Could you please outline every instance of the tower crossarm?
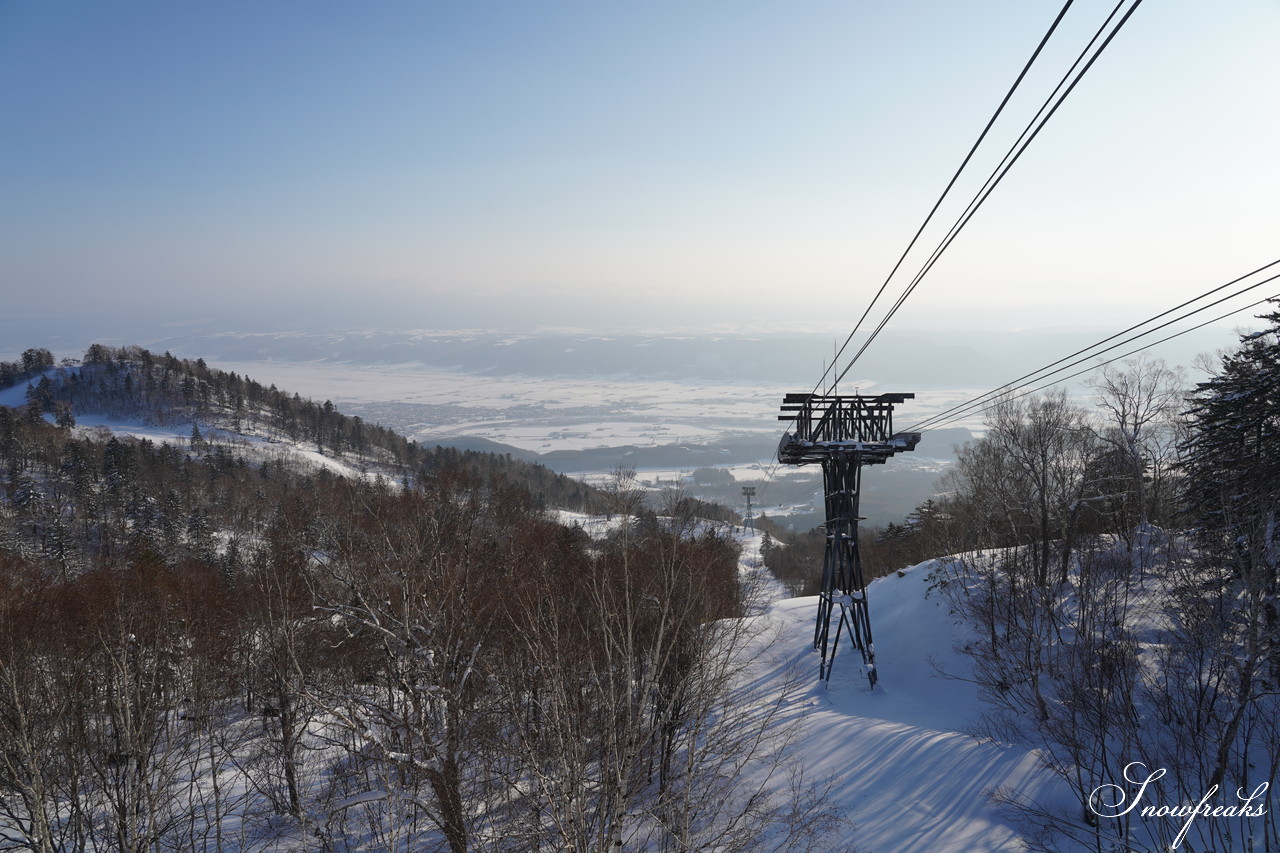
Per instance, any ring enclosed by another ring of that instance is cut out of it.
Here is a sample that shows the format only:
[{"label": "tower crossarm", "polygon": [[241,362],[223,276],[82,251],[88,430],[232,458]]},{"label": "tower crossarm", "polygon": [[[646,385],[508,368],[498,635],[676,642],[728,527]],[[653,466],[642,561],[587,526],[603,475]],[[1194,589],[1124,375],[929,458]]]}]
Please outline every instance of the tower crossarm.
[{"label": "tower crossarm", "polygon": [[914,449],[920,438],[918,433],[893,433],[892,410],[894,405],[914,398],[914,393],[890,393],[873,396],[859,395],[797,394],[786,394],[778,419],[792,422],[793,426],[784,436],[778,450],[778,461],[788,464],[818,463],[831,452],[855,451],[864,464],[876,464],[899,452]]}]

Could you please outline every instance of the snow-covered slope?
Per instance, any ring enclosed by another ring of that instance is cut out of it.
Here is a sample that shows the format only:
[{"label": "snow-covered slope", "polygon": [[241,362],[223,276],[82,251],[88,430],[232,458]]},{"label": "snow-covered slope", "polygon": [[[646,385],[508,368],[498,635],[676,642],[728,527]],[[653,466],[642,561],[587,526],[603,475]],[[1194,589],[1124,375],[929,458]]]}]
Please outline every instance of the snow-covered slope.
[{"label": "snow-covered slope", "polygon": [[873,691],[859,670],[860,659],[844,645],[837,657],[829,686],[817,682],[818,658],[811,645],[817,597],[776,600],[760,618],[768,623],[769,648],[753,650],[753,674],[763,696],[778,692],[797,666],[813,680],[793,703],[791,722],[799,718],[802,733],[798,745],[807,769],[818,775],[836,777],[835,796],[854,822],[848,848],[865,853],[924,851],[936,853],[988,853],[1023,850],[1015,829],[989,801],[987,792],[1005,786],[1041,800],[1056,800],[1067,794],[1026,749],[977,740],[964,732],[980,711],[976,688],[966,681],[938,676],[938,670],[963,677],[967,662],[952,649],[960,630],[937,597],[927,597],[929,562],[873,582],[868,588],[880,681]]},{"label": "snow-covered slope", "polygon": [[[362,476],[375,477],[377,467],[358,463],[345,454],[336,456],[318,451],[313,442],[297,442],[214,428],[204,425],[199,427],[208,446],[227,448],[233,455],[242,457],[252,464],[281,461],[285,463],[313,469],[323,468],[340,476],[358,478]],[[98,435],[109,433],[115,436],[149,440],[159,444],[170,444],[185,448],[190,448],[193,423],[188,421],[162,425],[136,423],[128,419],[90,415],[79,418],[74,428],[77,432]]]},{"label": "snow-covered slope", "polygon": [[[1002,786],[1043,802],[1063,801],[1067,795],[1027,750],[978,740],[965,733],[981,712],[975,687],[963,679],[968,662],[952,650],[962,631],[939,598],[927,595],[930,563],[872,582],[869,593],[880,678],[878,687],[870,691],[850,648],[840,650],[829,686],[817,682],[817,656],[811,646],[816,598],[781,599],[776,585],[760,584],[767,601],[753,618],[761,629],[751,646],[742,650],[748,663],[748,683],[761,703],[787,693],[790,703],[777,724],[798,726],[795,747],[811,777],[833,777],[833,796],[852,821],[846,849],[865,853],[1007,851],[1022,849],[1015,829],[987,798],[988,791]],[[204,439],[231,446],[235,453],[263,459],[281,454],[350,474],[357,473],[352,460],[318,454],[314,444],[282,441],[278,436],[240,435],[201,425]],[[156,425],[88,415],[80,418],[76,430],[102,430],[187,447],[193,426],[189,421]],[[759,535],[739,528],[733,533],[742,546],[742,575],[760,577]],[[578,524],[593,535],[605,534],[619,522],[561,512],[561,522]],[[20,405],[26,396],[24,386],[0,395],[0,405]],[[797,672],[806,686],[791,692]],[[961,678],[939,678],[938,669]]]},{"label": "snow-covered slope", "polygon": [[[951,616],[941,596],[928,594],[933,560],[872,582],[868,588],[880,681],[872,691],[861,671],[859,656],[843,641],[828,685],[818,682],[818,653],[811,647],[818,597],[782,598],[782,587],[760,568],[760,535],[744,528],[731,529],[742,550],[741,567],[744,577],[755,577],[764,601],[743,658],[750,661],[744,677],[763,706],[790,692],[790,708],[775,721],[779,728],[798,727],[799,737],[794,746],[810,778],[834,778],[833,800],[853,822],[845,840],[855,853],[1011,853],[1025,849],[1016,829],[987,795],[996,788],[1006,788],[1043,803],[1066,804],[1071,796],[1059,780],[1040,766],[1037,756],[1027,749],[978,739],[968,733],[982,710],[975,685],[966,679],[970,664],[954,647],[968,629]],[[560,519],[600,536],[621,522],[563,512]],[[797,676],[807,686],[794,691]]]},{"label": "snow-covered slope", "polygon": [[[220,446],[254,464],[279,461],[317,470],[322,468],[340,476],[350,477],[373,476],[379,473],[392,477],[392,472],[367,460],[355,460],[352,455],[320,451],[314,442],[286,440],[277,435],[270,435],[251,419],[246,420],[244,429],[238,432],[177,416],[163,423],[145,422],[139,417],[76,413],[76,433],[102,437],[107,434],[190,448],[193,425],[197,427],[209,447]],[[40,378],[34,376],[31,380],[0,391],[0,406],[16,408],[26,405],[28,384],[35,384]],[[60,385],[83,368],[74,366],[50,368],[42,374]],[[53,423],[53,415],[45,414],[45,419]]]}]

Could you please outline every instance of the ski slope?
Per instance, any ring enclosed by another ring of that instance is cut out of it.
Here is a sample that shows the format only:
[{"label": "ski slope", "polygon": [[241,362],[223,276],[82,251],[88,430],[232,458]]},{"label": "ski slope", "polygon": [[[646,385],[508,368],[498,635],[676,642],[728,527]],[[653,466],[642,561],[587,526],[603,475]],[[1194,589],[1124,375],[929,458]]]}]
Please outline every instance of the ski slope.
[{"label": "ski slope", "polygon": [[937,853],[1000,853],[1024,850],[1015,827],[989,802],[988,791],[1004,786],[1044,802],[1066,805],[1069,795],[1065,787],[1038,764],[1035,754],[1023,748],[981,741],[964,732],[981,712],[975,685],[938,674],[964,675],[968,663],[952,648],[962,631],[938,597],[926,595],[932,561],[874,581],[868,589],[879,676],[878,686],[872,691],[860,670],[861,658],[844,643],[837,656],[829,686],[817,682],[818,653],[811,648],[817,597],[776,600],[757,618],[765,621],[769,647],[752,650],[751,675],[763,697],[782,690],[789,673],[798,668],[813,680],[794,702],[791,715],[802,731],[797,746],[808,772],[836,778],[834,795],[854,823],[848,849],[862,853],[899,853],[904,850]]}]

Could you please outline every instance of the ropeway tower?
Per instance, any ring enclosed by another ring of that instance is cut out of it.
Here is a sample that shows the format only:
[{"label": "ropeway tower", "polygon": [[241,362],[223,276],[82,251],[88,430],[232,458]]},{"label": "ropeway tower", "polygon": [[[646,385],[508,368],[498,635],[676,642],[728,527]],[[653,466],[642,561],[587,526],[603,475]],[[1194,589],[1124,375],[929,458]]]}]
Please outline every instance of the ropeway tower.
[{"label": "ropeway tower", "polygon": [[[892,406],[914,398],[914,393],[890,393],[877,396],[799,393],[786,395],[778,419],[794,423],[783,436],[777,454],[779,462],[792,465],[821,464],[823,473],[826,516],[826,538],[820,595],[813,644],[821,653],[819,679],[828,682],[842,632],[847,634],[852,645],[862,653],[864,669],[872,687],[876,684],[875,654],[858,545],[859,498],[862,466],[882,463],[896,453],[915,449],[921,434],[892,432]],[[835,620],[835,634],[830,633]]]}]

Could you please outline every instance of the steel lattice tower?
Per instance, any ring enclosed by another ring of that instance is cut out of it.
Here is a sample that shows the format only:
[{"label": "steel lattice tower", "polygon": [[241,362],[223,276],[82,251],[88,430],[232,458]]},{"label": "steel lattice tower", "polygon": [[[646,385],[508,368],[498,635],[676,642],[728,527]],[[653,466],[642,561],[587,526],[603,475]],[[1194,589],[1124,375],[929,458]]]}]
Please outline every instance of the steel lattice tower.
[{"label": "steel lattice tower", "polygon": [[[793,421],[793,428],[784,435],[777,453],[780,463],[796,465],[819,463],[823,471],[826,517],[826,544],[813,646],[821,652],[819,679],[828,682],[841,634],[846,632],[852,645],[861,652],[870,686],[876,685],[875,653],[858,544],[859,503],[862,466],[883,463],[895,453],[912,450],[920,440],[920,433],[892,433],[892,405],[914,398],[912,393],[870,395],[787,394],[778,420]],[[833,619],[836,623],[834,637],[830,636]]]}]

